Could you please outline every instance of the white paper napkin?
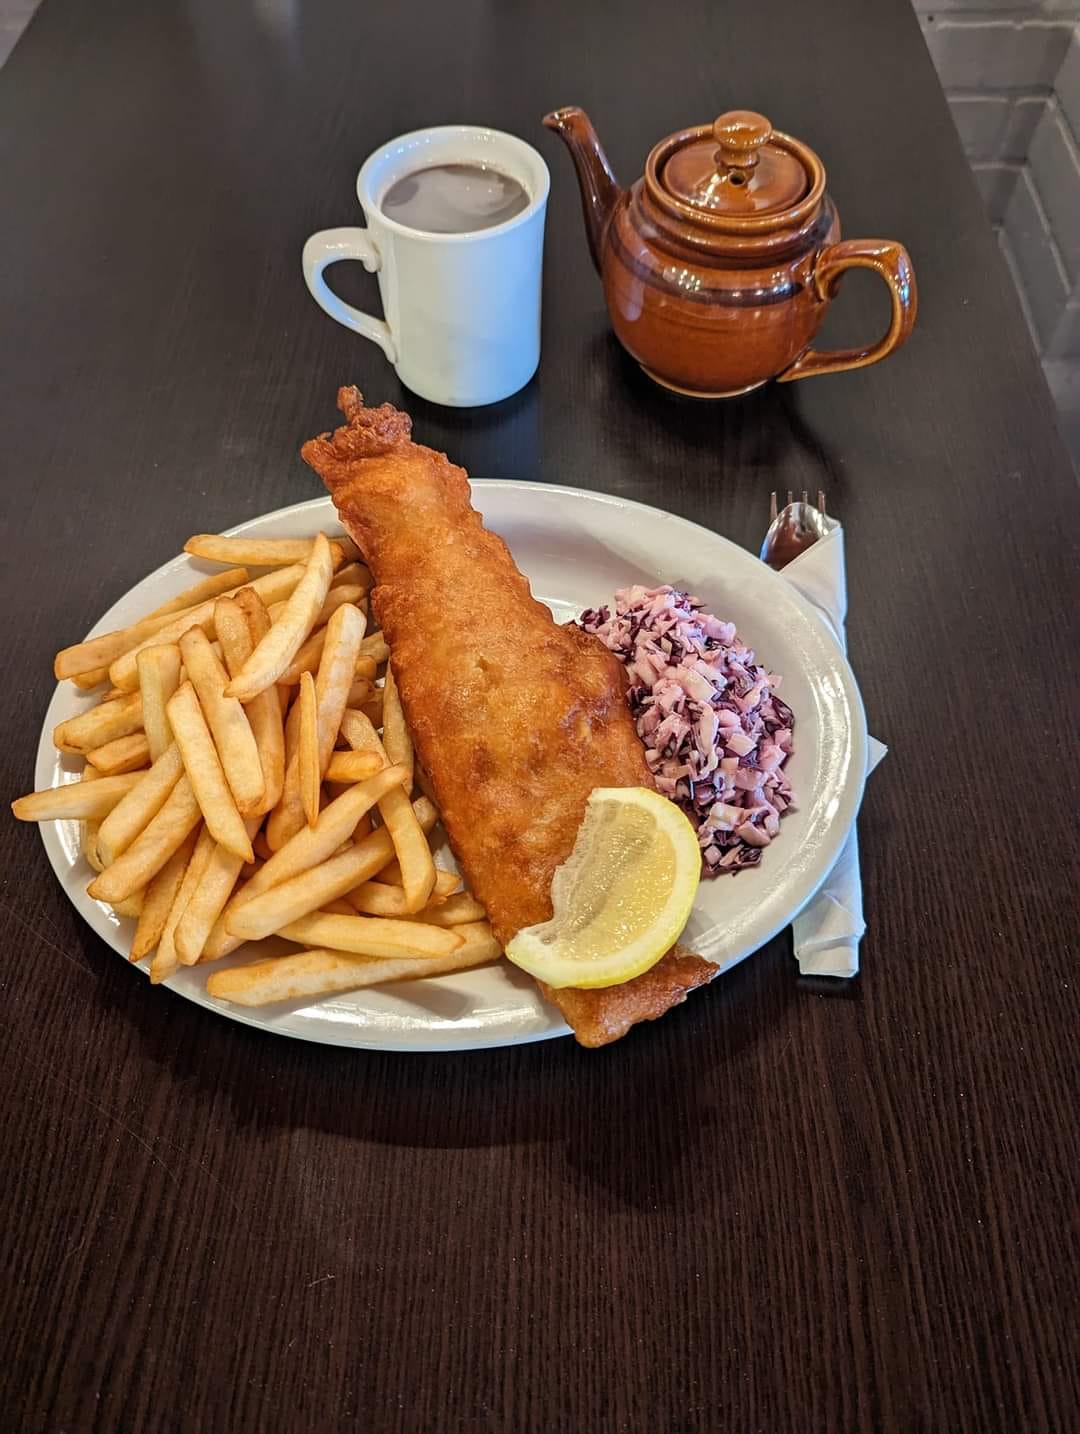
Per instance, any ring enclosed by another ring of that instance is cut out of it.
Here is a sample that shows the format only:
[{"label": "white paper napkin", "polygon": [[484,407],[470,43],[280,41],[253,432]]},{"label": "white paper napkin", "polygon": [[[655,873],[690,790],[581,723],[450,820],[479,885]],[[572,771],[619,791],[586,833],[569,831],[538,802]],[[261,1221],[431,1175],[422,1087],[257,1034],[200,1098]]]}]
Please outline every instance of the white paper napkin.
[{"label": "white paper napkin", "polygon": [[[850,977],[859,973],[859,944],[865,930],[857,838],[854,827],[823,887],[793,922],[794,952],[802,975]],[[842,525],[836,519],[828,519],[829,533],[786,566],[780,574],[815,606],[829,625],[842,649],[846,649],[844,625],[847,609],[847,598]],[[887,748],[873,737],[868,738],[867,776],[887,753]]]}]

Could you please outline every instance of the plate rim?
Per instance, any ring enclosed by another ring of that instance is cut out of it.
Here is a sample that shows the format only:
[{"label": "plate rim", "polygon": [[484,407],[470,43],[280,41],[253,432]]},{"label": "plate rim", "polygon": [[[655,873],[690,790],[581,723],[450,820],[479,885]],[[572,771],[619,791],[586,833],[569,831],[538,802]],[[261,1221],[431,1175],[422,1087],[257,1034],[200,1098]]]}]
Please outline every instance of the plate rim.
[{"label": "plate rim", "polygon": [[[465,1042],[450,1029],[445,1037],[418,1043],[409,1040],[365,1039],[361,1030],[332,1021],[301,1031],[276,1025],[242,1007],[225,1005],[206,995],[204,988],[176,988],[170,979],[162,983],[176,995],[224,1019],[264,1033],[346,1049],[383,1051],[418,1055],[494,1049],[530,1044],[572,1034],[570,1027],[553,1015],[546,1028],[517,1035],[481,1035]],[[822,614],[795,586],[762,564],[762,573],[775,578],[803,615],[827,638],[844,681],[845,693],[852,718],[850,733],[853,750],[852,777],[843,790],[850,806],[850,817],[827,828],[834,841],[819,875],[793,905],[745,952],[718,966],[717,977],[755,954],[795,919],[825,882],[855,824],[865,788],[868,735],[862,695],[847,656]],[[470,478],[470,486],[483,491],[546,494],[637,513],[691,530],[694,536],[733,549],[742,561],[754,555],[727,537],[695,521],[638,500],[600,491],[520,479]],[[78,915],[128,965],[126,954],[107,933],[119,929],[98,902],[93,903],[101,921],[91,920],[64,874],[71,868],[55,823],[39,823],[39,833],[56,881]],[[220,531],[227,536],[239,535],[268,519],[319,511],[328,512],[333,523],[344,530],[329,494],[322,494],[258,514]],[[192,562],[192,556],[181,550],[124,591],[86,632],[87,638],[109,630],[112,614],[142,589]],[[52,740],[54,704],[69,691],[65,683],[57,683],[45,710],[35,760],[35,784],[43,767],[55,771],[57,756]],[[133,963],[147,975],[145,963]],[[557,1009],[544,1002],[549,1013]]]}]

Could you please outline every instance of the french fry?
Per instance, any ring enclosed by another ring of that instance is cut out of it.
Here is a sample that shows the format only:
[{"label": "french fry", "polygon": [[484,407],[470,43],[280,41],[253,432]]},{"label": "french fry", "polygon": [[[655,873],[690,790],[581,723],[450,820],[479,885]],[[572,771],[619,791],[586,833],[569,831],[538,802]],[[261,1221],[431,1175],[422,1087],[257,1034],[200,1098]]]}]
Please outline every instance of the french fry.
[{"label": "french fry", "polygon": [[[432,902],[444,899],[461,885],[461,877],[456,873],[436,868],[436,880],[431,899]],[[378,874],[377,880],[381,883],[402,887],[403,881],[399,860],[395,859]]]},{"label": "french fry", "polygon": [[159,812],[119,858],[90,884],[88,891],[92,898],[109,902],[121,899],[147,884],[162,868],[201,819],[201,812],[188,778],[184,775],[177,783]]},{"label": "french fry", "polygon": [[393,918],[402,918],[406,917],[404,890],[399,886],[389,885],[376,880],[368,880],[346,894],[346,899],[354,911],[366,916]]},{"label": "french fry", "polygon": [[[261,894],[247,904],[254,909],[258,928],[266,934],[276,931],[282,923],[308,914],[345,895],[348,890],[369,878],[393,850],[387,835],[380,831],[361,842],[347,847],[325,861]],[[247,887],[238,891],[214,926],[204,946],[201,961],[214,960],[231,953],[250,939],[246,932],[232,932],[232,920],[247,909],[240,901]]]},{"label": "french fry", "polygon": [[139,732],[116,738],[86,753],[86,761],[104,775],[115,775],[133,772],[145,767],[150,761],[149,746],[145,733]]},{"label": "french fry", "polygon": [[314,950],[245,964],[211,974],[207,982],[207,994],[239,1005],[258,1006],[286,1000],[307,998],[397,981],[451,973],[490,963],[500,955],[500,949],[485,922],[473,927],[458,928],[467,934],[458,948],[447,955],[430,959],[408,958],[372,958],[325,950]]},{"label": "french fry", "polygon": [[145,888],[137,891],[130,896],[112,903],[113,910],[119,916],[136,919],[140,916],[144,902]]},{"label": "french fry", "polygon": [[[326,655],[327,641],[331,648],[331,659],[335,665],[343,663],[347,653],[351,655],[350,681],[359,674],[374,678],[374,665],[369,658],[360,658],[356,651],[363,637],[367,619],[355,604],[341,604],[328,620],[326,627],[320,628],[305,643],[281,678],[281,684],[298,684],[302,673],[316,673],[320,668]],[[338,612],[343,612],[347,616],[334,622]],[[356,669],[364,667],[360,674]]]},{"label": "french fry", "polygon": [[[412,918],[406,908],[405,890],[399,885],[387,884],[385,878],[388,867],[378,873],[378,879],[367,882],[347,893],[347,899],[353,908],[362,914],[383,917]],[[460,878],[457,874],[436,869],[436,882],[430,903],[415,915],[417,919],[430,920],[441,925],[458,924],[454,922],[436,921],[433,913],[441,908],[460,883]],[[482,919],[485,914],[482,907],[479,915],[465,915],[460,918],[462,922]]]},{"label": "french fry", "polygon": [[373,775],[386,764],[384,759],[379,753],[372,751],[341,751],[332,753],[323,778],[328,782],[343,783],[353,783],[362,781]]},{"label": "french fry", "polygon": [[[280,799],[284,783],[285,751],[282,711],[276,691],[269,689],[250,700],[245,709],[259,753],[264,786],[262,811],[272,810]],[[234,598],[221,599],[216,610],[215,624],[218,628],[226,667],[231,678],[240,671],[256,644],[269,629],[270,621],[264,605],[252,589],[245,588]]]},{"label": "french fry", "polygon": [[[435,872],[435,886],[432,890],[432,901],[444,901],[451,892],[456,892],[462,883],[458,872],[446,872],[436,865]],[[388,886],[402,886],[402,864],[394,857],[393,862],[389,862],[376,877],[376,881]]]},{"label": "french fry", "polygon": [[245,943],[243,937],[235,937],[226,931],[224,924],[224,914],[215,922],[205,942],[199,958],[199,964],[215,961],[234,952]]},{"label": "french fry", "polygon": [[259,751],[245,710],[237,700],[223,695],[229,680],[225,667],[213,652],[209,639],[201,629],[195,628],[182,635],[179,646],[187,675],[192,684],[213,739],[225,777],[241,816],[249,816],[264,810],[265,787]]},{"label": "french fry", "polygon": [[390,789],[379,801],[379,813],[390,836],[402,871],[402,884],[407,914],[418,913],[429,901],[435,886],[435,868],[429,845],[404,789],[399,787]]},{"label": "french fry", "polygon": [[328,592],[333,569],[329,545],[324,535],[318,534],[314,541],[310,558],[300,581],[290,595],[279,619],[254,650],[241,671],[226,688],[226,695],[246,702],[274,683],[292,660],[312,628]]},{"label": "french fry", "polygon": [[407,920],[418,920],[434,926],[455,928],[463,924],[469,924],[486,920],[486,909],[469,892],[459,892],[448,897],[440,903],[426,907],[414,917],[408,917]]},{"label": "french fry", "polygon": [[168,702],[167,712],[188,778],[208,827],[214,838],[246,862],[254,859],[251,844],[229,787],[193,685],[186,681]]},{"label": "french fry", "polygon": [[383,688],[374,688],[365,701],[358,704],[356,710],[360,711],[376,726],[381,726],[383,714]]},{"label": "french fry", "polygon": [[[365,595],[363,589],[357,584],[328,589],[326,598],[312,625],[311,632],[316,632],[327,624],[334,612],[347,603],[355,605],[362,601]],[[283,611],[285,604],[276,604],[270,611],[272,620],[276,622]],[[283,675],[280,681],[286,680]]]},{"label": "french fry", "polygon": [[[321,781],[319,758],[319,713],[314,679],[309,671],[301,675],[299,691],[299,718],[296,760],[298,794],[303,813],[309,827],[313,827],[318,819],[320,807]],[[289,772],[286,776],[286,793],[289,787]]]},{"label": "french fry", "polygon": [[[370,681],[359,677],[351,684],[347,699],[347,705],[348,709],[366,710],[370,703],[375,692],[379,692],[381,697],[381,689],[375,689]],[[381,721],[381,708],[378,715]]]},{"label": "french fry", "polygon": [[262,595],[253,585],[247,585],[235,594],[236,600],[243,610],[248,620],[253,646],[257,645],[272,627],[272,622],[267,604]]},{"label": "french fry", "polygon": [[102,703],[79,715],[58,724],[53,730],[53,743],[60,751],[71,754],[84,755],[114,740],[139,732],[143,726],[143,703],[139,692]]},{"label": "french fry", "polygon": [[238,1005],[253,1007],[350,990],[361,983],[360,976],[368,959],[329,951],[307,951],[290,956],[260,960],[213,973],[207,978],[207,995]]},{"label": "french fry", "polygon": [[205,824],[201,829],[190,860],[163,928],[159,942],[150,967],[150,979],[152,984],[158,984],[169,977],[178,967],[179,959],[175,943],[175,932],[217,846]]},{"label": "french fry", "polygon": [[137,674],[142,703],[142,716],[152,761],[156,761],[173,742],[166,711],[167,702],[179,686],[181,667],[180,648],[174,644],[154,644],[140,650],[136,658]]},{"label": "french fry", "polygon": [[[160,641],[172,641],[167,634],[175,625],[178,634],[186,624],[196,622],[204,604],[177,609],[170,603],[156,613],[127,628],[93,638],[57,653],[54,662],[54,674],[59,678],[69,677],[79,687],[95,687],[112,675],[112,667],[120,663],[121,658],[129,659],[116,669],[126,674],[125,680],[112,679],[121,692],[131,692],[137,688],[133,656],[142,647],[155,642],[160,634],[165,634]],[[98,664],[88,667],[91,662]]]},{"label": "french fry", "polygon": [[348,605],[357,606],[366,597],[366,589],[359,584],[340,584],[328,592],[315,624],[315,628],[327,625],[332,617],[341,607]]},{"label": "french fry", "polygon": [[377,631],[365,637],[360,650],[362,656],[369,657],[378,664],[386,662],[389,656],[389,648],[381,631]]},{"label": "french fry", "polygon": [[76,687],[82,690],[89,690],[99,686],[108,679],[108,666],[103,666],[99,668],[77,674],[70,679]]},{"label": "french fry", "polygon": [[222,660],[231,677],[234,671],[239,671],[254,645],[249,628],[247,615],[239,599],[239,594],[221,596],[215,603],[215,630],[222,652]]},{"label": "french fry", "polygon": [[[80,849],[84,858],[97,873],[104,869],[104,865],[98,853],[97,840],[101,822],[97,818],[79,821],[79,833]],[[103,780],[101,773],[85,763],[81,781],[88,782]]]},{"label": "french fry", "polygon": [[92,820],[82,823],[80,847],[85,860],[94,872],[99,873],[105,871],[105,864],[98,851],[97,840],[100,823]]},{"label": "french fry", "polygon": [[[269,818],[264,829],[267,844],[271,851],[277,851],[293,833],[305,824],[299,800],[297,757],[301,709],[298,701],[294,701],[285,713],[283,723],[283,734],[285,777],[283,783],[281,799]],[[280,815],[286,800],[288,792],[290,805],[296,811],[297,819],[287,824],[282,823]],[[292,771],[292,787],[289,791],[289,776]]]},{"label": "french fry", "polygon": [[[342,896],[369,878],[393,857],[393,846],[386,831],[369,832],[353,846],[346,844],[327,861],[298,874],[286,895],[289,911],[294,918],[307,914]],[[216,923],[205,945],[201,961],[213,960],[231,953],[244,943],[244,937],[231,935],[224,926],[228,909]],[[427,832],[438,818],[434,806],[420,798],[415,806],[418,820]],[[366,815],[360,822],[360,828],[369,820]]]},{"label": "french fry", "polygon": [[[378,873],[375,879],[380,883],[402,889],[402,877],[400,864],[396,857]],[[438,880],[438,868],[435,876]],[[433,901],[436,893],[433,891]]]},{"label": "french fry", "polygon": [[[467,953],[475,957],[482,957],[488,961],[502,955],[502,947],[493,934],[490,923],[486,920],[466,924],[458,928],[458,933],[462,939],[462,946],[457,954]],[[475,964],[481,964],[479,960]]]},{"label": "french fry", "polygon": [[107,816],[121,800],[143,778],[140,773],[104,776],[92,769],[79,781],[37,791],[19,798],[11,803],[12,814],[19,820],[30,822],[53,820],[99,820]]},{"label": "french fry", "polygon": [[[58,652],[54,659],[54,674],[58,679],[71,678],[92,672],[103,667],[111,667],[120,657],[131,652],[144,642],[153,642],[157,634],[177,620],[169,614],[143,619],[129,627],[92,638]],[[131,683],[124,689],[131,690]]]},{"label": "french fry", "polygon": [[[183,633],[193,626],[203,627],[209,636],[213,636],[214,610],[216,599],[211,598],[175,616],[153,620],[164,622],[162,626],[131,649],[124,652],[111,663],[109,670],[110,680],[123,691],[133,691],[138,685],[137,654],[141,648],[156,643],[178,642]],[[304,568],[298,564],[276,569],[248,583],[267,604],[287,598],[302,579]]]},{"label": "french fry", "polygon": [[239,566],[204,578],[152,611],[147,617],[152,618],[168,616],[200,604],[225,592],[234,590],[248,581],[250,576],[246,567]]},{"label": "french fry", "polygon": [[388,758],[382,742],[371,720],[361,712],[351,709],[343,713],[340,728],[341,734],[355,752],[369,752],[378,755],[381,761],[389,765]]},{"label": "french fry", "polygon": [[315,913],[280,927],[277,934],[303,945],[347,951],[363,955],[429,957],[448,954],[461,944],[461,938],[449,928],[425,925],[417,921],[404,921],[357,915],[329,915]]},{"label": "french fry", "polygon": [[[368,593],[373,585],[372,577],[368,568],[362,563],[358,561],[349,561],[336,572],[331,584],[331,590],[343,586],[357,586],[361,588],[364,594]],[[332,540],[339,543],[339,538]]]},{"label": "french fry", "polygon": [[[195,964],[201,957],[208,937],[234,889],[243,865],[239,858],[218,843],[214,848],[191,893],[174,931],[174,945],[179,962],[186,965]],[[253,837],[262,819],[258,815],[247,819],[246,827],[249,837]]]},{"label": "french fry", "polygon": [[282,847],[274,852],[257,874],[237,895],[233,904],[242,903],[326,860],[345,842],[349,841],[356,824],[364,813],[370,810],[389,787],[400,786],[401,772],[388,767],[367,780],[352,787],[324,809],[313,827],[302,826]]},{"label": "french fry", "polygon": [[[361,841],[284,881],[260,892],[254,899],[242,900],[248,888],[238,893],[222,917],[222,932],[215,931],[207,945],[207,953],[215,948],[217,954],[225,954],[247,939],[258,939],[342,896],[370,878],[392,858],[393,848],[388,831],[380,828]],[[434,823],[434,810],[428,804],[417,812],[418,821]],[[310,834],[306,829],[292,840],[296,842]],[[264,867],[249,886],[263,876]]]},{"label": "french fry", "polygon": [[345,898],[339,898],[325,904],[321,910],[322,914],[327,914],[346,915],[351,916],[355,914],[355,910]]},{"label": "french fry", "polygon": [[199,836],[199,830],[196,826],[146,886],[142,908],[129,952],[129,959],[133,962],[141,960],[157,947]]},{"label": "french fry", "polygon": [[178,747],[173,742],[166,751],[146,772],[139,774],[135,785],[122,798],[101,823],[97,837],[97,850],[106,867],[116,861],[160,810],[183,773],[184,768]]},{"label": "french fry", "polygon": [[[305,708],[303,694],[305,684],[313,680],[308,672],[301,677],[301,704],[298,708],[295,747],[289,752],[282,799],[267,825],[269,845],[276,850],[301,826],[306,815],[310,826],[318,812],[318,784],[333,752],[349,693],[359,645],[364,636],[365,618],[353,604],[341,606],[331,617],[314,687],[317,726],[315,750],[307,749],[307,787],[303,785],[300,763],[305,750],[303,730]],[[312,761],[317,771],[318,781],[312,774]]]},{"label": "french fry", "polygon": [[[242,536],[228,536],[209,534],[197,534],[188,539],[184,546],[184,551],[194,556],[213,562],[234,562],[256,567],[268,567],[308,562],[313,546],[313,539],[261,539]],[[335,568],[345,560],[345,546],[337,539],[331,539],[330,548]]]},{"label": "french fry", "polygon": [[[436,878],[434,863],[424,832],[417,821],[404,787],[390,790],[379,800],[379,813],[391,837],[402,871],[402,884],[405,895],[405,914],[415,914],[430,901]],[[357,750],[381,752],[387,758],[389,754],[375,732],[373,724],[364,714],[350,711],[343,714],[341,730],[349,744]],[[388,671],[387,681],[388,687],[393,679]],[[411,741],[405,732],[411,754]],[[400,728],[404,731],[403,716]]]},{"label": "french fry", "polygon": [[278,680],[280,686],[294,686],[298,683],[303,672],[313,672],[317,670],[326,638],[326,627],[316,629],[300,648],[293,660]]},{"label": "french fry", "polygon": [[346,533],[332,534],[332,540],[339,545],[342,549],[346,562],[355,562],[363,559],[359,548],[353,539]]},{"label": "french fry", "polygon": [[382,741],[388,760],[407,769],[408,779],[404,785],[406,794],[410,793],[413,783],[414,755],[413,746],[392,670],[388,668],[383,689],[383,728]]},{"label": "french fry", "polygon": [[[319,665],[327,635],[327,627],[317,628],[303,645],[290,665],[279,679],[279,685],[296,685],[303,671],[316,671]],[[353,675],[357,679],[366,679],[369,683],[376,676],[377,666],[373,659],[358,655]]]},{"label": "french fry", "polygon": [[439,819],[439,811],[435,804],[428,798],[421,796],[413,799],[412,806],[416,819],[425,835],[429,834],[432,829]]}]

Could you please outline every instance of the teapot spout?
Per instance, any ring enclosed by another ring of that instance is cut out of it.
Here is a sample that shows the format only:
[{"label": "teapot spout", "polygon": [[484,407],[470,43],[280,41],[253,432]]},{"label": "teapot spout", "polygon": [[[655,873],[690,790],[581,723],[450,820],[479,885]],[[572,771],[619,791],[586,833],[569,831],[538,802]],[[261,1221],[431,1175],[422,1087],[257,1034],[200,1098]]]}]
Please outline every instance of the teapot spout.
[{"label": "teapot spout", "polygon": [[558,109],[546,115],[543,120],[544,125],[559,134],[569,149],[577,172],[589,247],[595,267],[600,273],[604,236],[621,194],[593,125],[584,111],[575,105]]}]

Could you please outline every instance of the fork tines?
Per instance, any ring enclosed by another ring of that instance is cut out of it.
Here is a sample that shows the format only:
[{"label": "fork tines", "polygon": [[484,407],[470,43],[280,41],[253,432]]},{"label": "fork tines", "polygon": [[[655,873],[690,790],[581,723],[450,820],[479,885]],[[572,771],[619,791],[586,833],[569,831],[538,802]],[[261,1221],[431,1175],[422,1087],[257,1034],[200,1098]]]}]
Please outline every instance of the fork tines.
[{"label": "fork tines", "polygon": [[[774,522],[778,515],[777,491],[770,492],[770,507],[769,511],[770,523]],[[823,516],[826,512],[826,502],[825,491],[819,488],[816,497],[816,506]],[[786,501],[786,506],[791,506],[794,501],[793,490],[787,490]],[[802,490],[801,500],[803,504],[808,504],[808,490]]]}]

